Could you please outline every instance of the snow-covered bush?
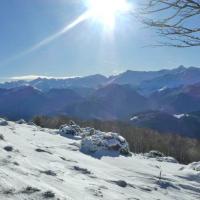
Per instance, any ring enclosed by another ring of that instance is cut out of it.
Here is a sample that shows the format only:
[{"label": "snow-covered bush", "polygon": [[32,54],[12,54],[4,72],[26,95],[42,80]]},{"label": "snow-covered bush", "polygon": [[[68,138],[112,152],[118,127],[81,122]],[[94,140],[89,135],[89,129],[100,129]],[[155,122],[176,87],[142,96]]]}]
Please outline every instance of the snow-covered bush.
[{"label": "snow-covered bush", "polygon": [[171,157],[157,157],[156,160],[162,162],[167,162],[174,163],[178,163],[178,162],[175,158]]},{"label": "snow-covered bush", "polygon": [[21,119],[15,122],[18,124],[26,124],[26,121],[23,119]]},{"label": "snow-covered bush", "polygon": [[70,121],[70,123],[68,124],[62,125],[59,130],[59,133],[63,135],[78,136],[81,138],[85,138],[83,137],[94,135],[96,131],[94,128],[87,127],[85,128],[79,128],[81,127],[77,125],[74,121]]},{"label": "snow-covered bush", "polygon": [[126,140],[121,136],[116,133],[111,132],[105,133],[107,132],[102,132],[89,127],[83,128],[79,128],[81,127],[74,123],[76,122],[71,121],[69,124],[62,125],[59,130],[59,133],[64,136],[67,136],[78,139],[77,138],[81,140],[81,144],[80,149],[82,152],[90,154],[98,151],[98,152],[103,150],[104,151],[114,152],[120,154],[127,155],[130,153],[128,144]]},{"label": "snow-covered bush", "polygon": [[148,158],[153,158],[157,160],[158,161],[163,162],[178,163],[178,162],[175,158],[166,156],[162,153],[158,151],[153,150],[148,153],[145,153],[144,156]]},{"label": "snow-covered bush", "polygon": [[95,129],[90,127],[85,127],[87,128],[83,128],[82,127],[83,137],[90,136],[94,135],[96,132],[96,130]]},{"label": "snow-covered bush", "polygon": [[71,126],[66,125],[62,125],[59,130],[60,133],[68,135],[74,135],[72,136],[77,135],[78,135],[78,132]]},{"label": "snow-covered bush", "polygon": [[188,165],[188,169],[190,169],[200,172],[200,160],[199,162],[195,162],[191,163]]},{"label": "snow-covered bush", "polygon": [[27,123],[27,124],[31,126],[37,126],[34,122],[30,121]]},{"label": "snow-covered bush", "polygon": [[1,118],[0,119],[0,126],[4,126],[8,125],[8,123],[5,119]]},{"label": "snow-covered bush", "polygon": [[82,139],[81,146],[81,151],[85,152],[86,153],[92,153],[106,150],[113,151],[120,153],[124,155],[128,155],[130,153],[128,144],[124,138],[116,133],[112,133],[112,132],[107,133],[99,131],[96,131],[96,133],[94,135],[88,136]]},{"label": "snow-covered bush", "polygon": [[165,155],[162,153],[158,151],[153,150],[148,153],[143,154],[147,157],[152,158],[164,157]]},{"label": "snow-covered bush", "polygon": [[81,126],[78,126],[75,122],[71,121],[70,121],[69,125],[67,124],[61,126],[59,130],[60,133],[62,134],[76,136],[82,136],[82,131],[80,127]]}]

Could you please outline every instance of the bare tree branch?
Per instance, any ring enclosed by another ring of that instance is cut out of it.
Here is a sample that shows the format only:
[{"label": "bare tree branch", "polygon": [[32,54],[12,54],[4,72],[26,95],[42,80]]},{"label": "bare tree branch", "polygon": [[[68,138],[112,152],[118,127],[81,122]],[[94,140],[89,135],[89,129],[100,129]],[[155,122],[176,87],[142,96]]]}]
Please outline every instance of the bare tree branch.
[{"label": "bare tree branch", "polygon": [[200,0],[148,0],[142,12],[142,22],[151,28],[155,28],[158,34],[168,40],[164,41],[157,45],[162,45],[178,47],[185,47],[200,46]]}]

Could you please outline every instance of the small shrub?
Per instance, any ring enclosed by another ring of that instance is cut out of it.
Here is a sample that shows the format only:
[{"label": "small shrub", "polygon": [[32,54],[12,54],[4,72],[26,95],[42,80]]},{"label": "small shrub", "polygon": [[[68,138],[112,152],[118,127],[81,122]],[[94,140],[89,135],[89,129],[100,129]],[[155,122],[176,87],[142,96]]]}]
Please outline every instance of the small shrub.
[{"label": "small shrub", "polygon": [[22,193],[27,194],[32,194],[36,192],[40,192],[40,189],[29,186],[27,186],[23,191],[22,189]]},{"label": "small shrub", "polygon": [[5,140],[4,137],[4,135],[2,134],[0,134],[0,140]]},{"label": "small shrub", "polygon": [[55,197],[55,193],[54,193],[51,191],[47,191],[43,193],[43,197],[46,198],[54,198]]},{"label": "small shrub", "polygon": [[47,171],[40,171],[41,173],[51,176],[56,176],[58,175],[54,172],[50,170],[45,170]]},{"label": "small shrub", "polygon": [[3,194],[6,195],[12,195],[16,192],[15,189],[6,189],[7,190],[3,191]]},{"label": "small shrub", "polygon": [[62,160],[67,161],[64,157],[60,157]]},{"label": "small shrub", "polygon": [[9,152],[13,151],[13,147],[11,146],[5,146],[4,149],[5,150]]},{"label": "small shrub", "polygon": [[15,161],[16,162],[13,162],[14,165],[19,166],[19,163]]},{"label": "small shrub", "polygon": [[128,185],[126,181],[120,180],[116,181],[111,181],[120,187],[124,187],[123,188],[127,187],[127,185]]},{"label": "small shrub", "polygon": [[88,169],[79,167],[80,166],[74,166],[74,170],[78,171],[84,174],[91,174],[91,173]]},{"label": "small shrub", "polygon": [[45,153],[52,154],[51,152],[38,148],[34,150],[37,152],[41,152]]}]

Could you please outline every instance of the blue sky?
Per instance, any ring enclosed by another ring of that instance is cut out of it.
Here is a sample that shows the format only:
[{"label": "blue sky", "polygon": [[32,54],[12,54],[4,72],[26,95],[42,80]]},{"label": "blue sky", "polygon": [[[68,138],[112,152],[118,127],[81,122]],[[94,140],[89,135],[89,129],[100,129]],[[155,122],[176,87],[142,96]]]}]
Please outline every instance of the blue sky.
[{"label": "blue sky", "polygon": [[145,28],[133,17],[129,16],[125,16],[117,20],[115,29],[112,35],[104,32],[102,27],[99,23],[95,23],[90,20],[86,20],[80,24],[50,43],[32,52],[20,56],[20,54],[35,45],[39,42],[57,32],[74,20],[85,11],[84,1],[80,0],[0,0],[0,67],[1,77],[7,77],[29,75],[62,76],[80,76],[98,73],[108,75],[128,70],[156,70],[166,68],[173,68],[180,65],[191,66],[200,66],[200,58],[199,54],[200,48],[196,48],[178,49],[166,47],[158,48],[144,47],[155,43],[157,39],[154,33],[150,30]]}]

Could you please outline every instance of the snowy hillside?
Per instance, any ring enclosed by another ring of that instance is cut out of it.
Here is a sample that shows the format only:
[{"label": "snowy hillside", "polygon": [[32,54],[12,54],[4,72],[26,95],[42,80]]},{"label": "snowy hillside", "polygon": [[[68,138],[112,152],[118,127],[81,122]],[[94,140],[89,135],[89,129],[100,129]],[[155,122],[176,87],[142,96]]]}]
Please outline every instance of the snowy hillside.
[{"label": "snowy hillside", "polygon": [[[110,200],[195,200],[200,199],[200,173],[198,170],[198,163],[186,166],[180,164],[168,162],[161,162],[157,161],[153,158],[148,158],[141,155],[124,156],[119,154],[104,154],[105,156],[95,158],[95,154],[91,156],[80,151],[81,139],[80,135],[75,134],[67,138],[64,131],[44,129],[33,125],[19,124],[12,122],[8,122],[1,120],[0,125],[0,200],[25,200],[29,199],[38,200],[42,199],[81,200],[103,199]],[[122,137],[115,134],[106,134],[107,138],[111,138],[116,148],[116,140],[117,142],[118,150],[121,151],[123,146],[127,148],[126,143]],[[87,145],[100,139],[104,133],[98,132],[99,136],[87,136]],[[93,129],[83,129],[82,133],[94,133]],[[111,145],[104,140],[103,144]],[[69,128],[64,127],[65,131],[69,131]]]}]

